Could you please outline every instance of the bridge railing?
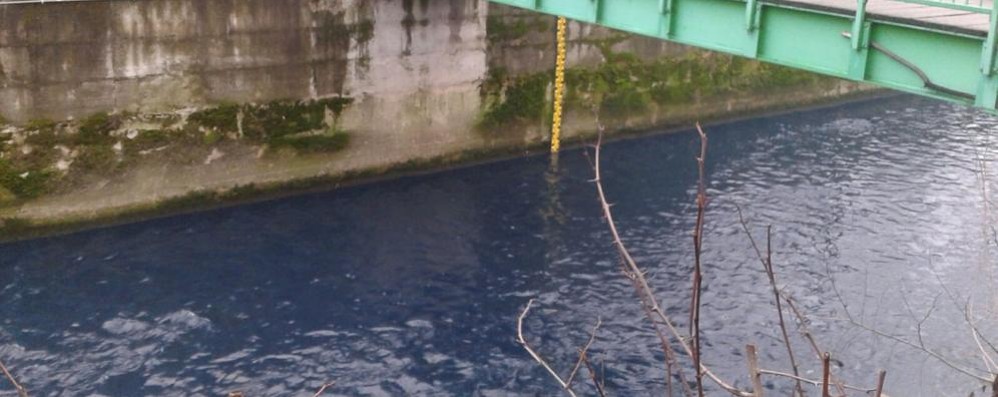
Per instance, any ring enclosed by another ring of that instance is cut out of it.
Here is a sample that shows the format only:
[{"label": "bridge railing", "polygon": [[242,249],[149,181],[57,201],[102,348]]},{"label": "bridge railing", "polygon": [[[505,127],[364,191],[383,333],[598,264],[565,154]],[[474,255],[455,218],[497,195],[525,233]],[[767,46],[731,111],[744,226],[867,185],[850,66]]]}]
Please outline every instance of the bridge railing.
[{"label": "bridge railing", "polygon": [[984,14],[990,14],[994,3],[993,1],[977,0],[896,0],[902,2],[938,7]]}]

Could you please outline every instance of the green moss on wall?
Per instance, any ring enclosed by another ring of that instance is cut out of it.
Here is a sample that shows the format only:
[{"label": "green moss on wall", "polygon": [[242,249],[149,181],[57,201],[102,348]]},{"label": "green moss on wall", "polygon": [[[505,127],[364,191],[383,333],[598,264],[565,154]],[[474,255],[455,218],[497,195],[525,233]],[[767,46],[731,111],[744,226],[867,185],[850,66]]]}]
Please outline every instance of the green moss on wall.
[{"label": "green moss on wall", "polygon": [[0,159],[0,187],[13,194],[16,198],[23,199],[29,199],[38,197],[50,190],[53,175],[50,171],[37,169],[33,170],[15,166],[5,159]]},{"label": "green moss on wall", "polygon": [[[241,139],[258,144],[267,144],[276,149],[289,149],[300,153],[333,152],[346,148],[350,136],[338,126],[341,113],[352,103],[352,98],[336,97],[309,101],[276,101],[261,105],[224,104],[195,112],[188,117],[186,124],[179,124],[176,117],[165,117],[160,123],[156,117],[119,114],[97,113],[75,123],[71,121],[60,123],[42,119],[30,121],[20,131],[24,136],[23,144],[13,142],[10,135],[0,135],[0,205],[8,205],[39,197],[50,192],[70,189],[94,176],[113,177],[125,166],[148,154],[168,146],[176,146],[180,150],[166,151],[159,158],[165,161],[195,164],[207,154],[205,146],[213,146],[225,139]],[[152,123],[160,129],[125,131],[125,122],[143,126]],[[114,148],[120,140],[121,150]]]},{"label": "green moss on wall", "polygon": [[79,152],[73,162],[73,171],[77,172],[103,174],[114,170],[118,164],[118,160],[117,153],[109,145],[87,145],[79,148]]},{"label": "green moss on wall", "polygon": [[58,125],[53,121],[48,119],[33,119],[28,121],[25,125],[25,129],[32,131],[38,131],[49,130],[53,129]]},{"label": "green moss on wall", "polygon": [[335,127],[327,124],[327,112],[332,113],[332,124],[336,123],[342,113],[352,102],[352,97],[335,97],[324,99],[304,101],[276,101],[261,105],[238,105],[228,104],[201,110],[190,115],[188,121],[194,127],[200,127],[207,131],[205,135],[205,144],[213,144],[226,135],[233,135],[241,132],[246,139],[261,143],[272,143],[283,137]]},{"label": "green moss on wall", "polygon": [[[592,43],[600,48],[606,60],[596,68],[570,68],[566,70],[565,108],[586,111],[595,107],[600,109],[605,118],[627,117],[644,113],[656,108],[689,105],[708,98],[764,93],[786,88],[813,85],[832,87],[835,80],[807,72],[737,57],[692,50],[687,56],[662,58],[651,61],[643,60],[631,53],[610,51],[610,47],[614,41]],[[548,93],[551,73],[545,72],[522,76],[510,76],[504,69],[496,68],[481,85],[484,106],[480,126],[490,129],[518,122],[541,122],[551,106]]]},{"label": "green moss on wall", "polygon": [[237,120],[241,107],[235,104],[222,104],[217,106],[200,110],[193,113],[187,118],[189,122],[207,129],[222,132],[238,132]]},{"label": "green moss on wall", "polygon": [[130,154],[158,148],[168,145],[176,140],[171,133],[165,130],[145,130],[137,132],[135,138],[124,141],[124,148],[125,152]]},{"label": "green moss on wall", "polygon": [[543,121],[543,116],[548,113],[547,91],[552,78],[546,74],[537,74],[525,76],[513,77],[509,75],[502,69],[490,70],[488,78],[482,83],[481,88],[485,109],[479,121],[479,127],[486,129],[496,128],[513,122],[536,122]]},{"label": "green moss on wall", "polygon": [[288,136],[278,137],[271,139],[270,145],[275,148],[289,148],[294,150],[299,153],[333,152],[345,148],[349,142],[349,135],[341,131],[334,131],[316,135],[296,136]]},{"label": "green moss on wall", "polygon": [[106,144],[112,140],[111,133],[120,126],[121,121],[119,117],[113,116],[103,112],[94,114],[82,120],[79,126],[79,131],[77,137],[77,143],[84,145],[99,145]]},{"label": "green moss on wall", "polygon": [[523,38],[532,32],[546,32],[551,31],[553,25],[548,21],[553,17],[532,16],[526,16],[506,17],[494,15],[489,15],[486,21],[486,38],[491,43],[506,43]]}]

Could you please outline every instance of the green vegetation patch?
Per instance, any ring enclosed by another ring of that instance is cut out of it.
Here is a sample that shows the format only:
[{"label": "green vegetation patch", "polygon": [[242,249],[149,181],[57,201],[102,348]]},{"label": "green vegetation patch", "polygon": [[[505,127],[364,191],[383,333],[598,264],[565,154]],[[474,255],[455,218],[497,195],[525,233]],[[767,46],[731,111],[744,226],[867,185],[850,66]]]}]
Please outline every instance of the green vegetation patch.
[{"label": "green vegetation patch", "polygon": [[552,78],[547,74],[537,74],[519,77],[510,77],[504,69],[497,68],[490,71],[488,78],[482,83],[481,90],[484,97],[485,110],[479,122],[480,127],[487,129],[503,126],[509,123],[522,122],[534,122],[543,121],[543,116],[549,113],[549,104],[547,98],[547,92]]},{"label": "green vegetation patch", "polygon": [[112,147],[105,145],[89,145],[78,148],[79,152],[73,162],[74,171],[90,173],[105,173],[114,170],[118,164],[118,158],[117,154]]},{"label": "green vegetation patch", "polygon": [[125,150],[130,153],[153,149],[169,145],[172,141],[170,132],[163,130],[142,130],[144,131],[139,131],[135,137],[124,142]]},{"label": "green vegetation patch", "polygon": [[36,198],[50,190],[53,177],[52,171],[44,170],[30,170],[13,166],[11,163],[4,159],[0,159],[0,187],[12,194],[17,198],[24,199]]},{"label": "green vegetation patch", "polygon": [[200,127],[222,133],[237,133],[239,129],[239,115],[242,114],[242,129],[246,137],[254,139],[263,139],[294,134],[324,128],[325,113],[328,108],[337,118],[347,106],[352,103],[352,99],[347,97],[335,97],[311,101],[276,101],[261,105],[238,105],[228,104],[195,112],[189,116],[188,121]]},{"label": "green vegetation patch", "polygon": [[0,207],[8,203],[15,201],[17,197],[14,193],[10,191],[6,188],[0,185]]},{"label": "green vegetation patch", "polygon": [[36,131],[51,130],[56,128],[57,123],[51,120],[47,119],[32,119],[27,122],[24,126],[26,130],[32,131]]},{"label": "green vegetation patch", "polygon": [[216,107],[199,110],[189,116],[188,121],[189,122],[207,129],[225,133],[228,132],[238,132],[238,115],[241,110],[241,106],[234,104],[223,104]]},{"label": "green vegetation patch", "polygon": [[110,134],[115,130],[120,127],[121,123],[120,117],[112,116],[107,113],[96,113],[82,120],[79,127],[79,131],[76,140],[78,144],[85,145],[96,145],[107,144],[114,139]]},{"label": "green vegetation patch", "polygon": [[[652,61],[643,60],[631,53],[610,51],[610,47],[616,38],[596,43],[603,53],[606,61],[593,68],[570,68],[566,70],[565,108],[586,111],[598,107],[606,117],[625,117],[662,107],[687,105],[708,98],[749,94],[757,95],[790,87],[813,86],[831,86],[835,80],[812,73],[775,65],[765,64],[744,58],[693,51],[681,57],[665,57]],[[522,76],[510,76],[504,69],[494,68],[481,86],[484,106],[480,126],[489,129],[519,122],[544,122],[551,108],[549,90],[552,72],[545,72]]]},{"label": "green vegetation patch", "polygon": [[[499,43],[516,40],[523,38],[532,32],[549,32],[552,28],[548,21],[543,17],[528,16],[506,17],[494,15],[489,15],[486,21],[486,39],[492,43]],[[511,22],[508,20],[515,19]]]},{"label": "green vegetation patch", "polygon": [[270,145],[276,149],[283,148],[290,148],[299,153],[333,152],[345,148],[349,142],[349,134],[340,131],[327,133],[316,135],[276,137],[270,140]]}]

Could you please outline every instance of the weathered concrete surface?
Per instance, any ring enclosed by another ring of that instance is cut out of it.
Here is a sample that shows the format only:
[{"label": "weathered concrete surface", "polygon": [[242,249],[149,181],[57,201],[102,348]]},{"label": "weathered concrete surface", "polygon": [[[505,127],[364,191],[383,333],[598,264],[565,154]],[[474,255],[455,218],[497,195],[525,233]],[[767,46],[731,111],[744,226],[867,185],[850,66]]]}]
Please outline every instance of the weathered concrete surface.
[{"label": "weathered concrete surface", "polygon": [[[10,185],[0,191],[0,215],[10,223],[54,223],[105,218],[125,212],[154,208],[162,201],[204,191],[222,191],[242,186],[273,187],[301,180],[381,170],[422,161],[537,146],[546,140],[547,122],[541,117],[515,115],[495,128],[482,128],[482,120],[496,104],[508,102],[511,85],[523,79],[547,76],[554,62],[553,19],[475,0],[137,0],[34,5],[0,6],[0,116],[21,125],[0,130],[0,186],[4,160],[14,175],[52,175],[41,195],[13,194]],[[612,118],[612,128],[643,128],[798,104],[847,94],[863,87],[834,80],[788,80],[763,90],[730,83],[732,68],[725,63],[732,59],[650,39],[637,38],[573,22],[568,62],[573,71],[603,67],[611,54],[631,54],[642,61],[628,66],[641,69],[651,85],[690,86],[690,76],[711,76],[709,92],[680,93],[690,98],[679,103],[658,101]],[[271,143],[243,138],[241,126],[238,134],[172,124],[196,109],[226,103],[266,103],[277,100],[326,98],[332,96],[353,99],[334,124],[323,124],[351,135],[347,149],[324,153],[298,153],[275,149]],[[77,171],[84,147],[73,147],[81,122],[63,122],[55,130],[62,148],[25,143],[27,137],[39,134],[37,119],[78,120],[96,112],[135,112],[107,138],[118,156],[113,169]],[[122,149],[145,130],[167,131],[169,136],[203,135],[205,139],[174,139],[161,148],[164,153],[182,153],[186,156],[130,155]],[[685,77],[649,75],[642,65],[692,57]],[[569,109],[565,134],[568,140],[591,132],[593,124],[588,112]],[[601,97],[602,93],[579,90],[577,102]],[[52,150],[42,161],[23,152]],[[498,70],[508,77],[496,81]]]}]

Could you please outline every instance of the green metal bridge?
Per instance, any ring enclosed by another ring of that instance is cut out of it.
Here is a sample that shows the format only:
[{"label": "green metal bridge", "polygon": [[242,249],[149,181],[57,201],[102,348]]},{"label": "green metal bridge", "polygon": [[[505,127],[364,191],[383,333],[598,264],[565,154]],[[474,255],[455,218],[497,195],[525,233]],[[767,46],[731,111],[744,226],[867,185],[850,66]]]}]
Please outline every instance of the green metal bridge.
[{"label": "green metal bridge", "polygon": [[996,29],[998,25],[998,10],[992,0],[611,0],[490,0],[495,2],[597,24],[611,28],[842,78],[977,107],[995,113],[998,96],[998,73],[995,62]]}]

